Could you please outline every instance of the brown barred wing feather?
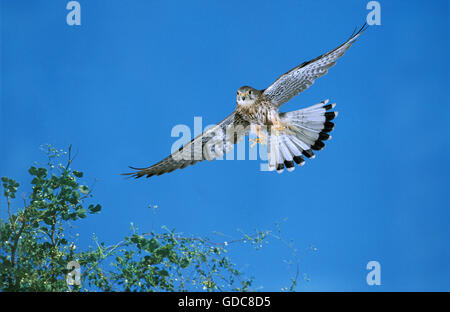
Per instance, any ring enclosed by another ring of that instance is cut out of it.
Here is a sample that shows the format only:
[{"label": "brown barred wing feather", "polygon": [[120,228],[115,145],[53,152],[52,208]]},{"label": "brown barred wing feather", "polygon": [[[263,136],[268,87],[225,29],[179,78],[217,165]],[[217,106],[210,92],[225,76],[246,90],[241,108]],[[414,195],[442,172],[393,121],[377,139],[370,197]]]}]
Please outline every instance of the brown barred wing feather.
[{"label": "brown barred wing feather", "polygon": [[137,171],[135,172],[122,174],[137,178],[145,176],[148,178],[154,175],[159,175],[171,172],[177,169],[182,169],[190,165],[193,165],[200,161],[207,160],[212,160],[223,155],[232,150],[234,145],[248,133],[249,124],[238,113],[234,112],[214,127],[208,129],[198,136],[161,161],[152,166],[145,168],[141,168],[129,167]]}]

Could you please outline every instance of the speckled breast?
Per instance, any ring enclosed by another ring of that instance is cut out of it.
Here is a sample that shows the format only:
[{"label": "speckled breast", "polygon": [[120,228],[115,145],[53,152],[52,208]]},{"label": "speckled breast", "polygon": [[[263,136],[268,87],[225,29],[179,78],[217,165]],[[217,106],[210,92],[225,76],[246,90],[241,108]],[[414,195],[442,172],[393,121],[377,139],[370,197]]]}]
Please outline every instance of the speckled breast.
[{"label": "speckled breast", "polygon": [[278,116],[278,112],[277,108],[273,106],[270,102],[266,101],[260,101],[248,107],[240,107],[237,109],[242,116],[245,120],[251,123],[262,125],[272,125],[274,116]]}]

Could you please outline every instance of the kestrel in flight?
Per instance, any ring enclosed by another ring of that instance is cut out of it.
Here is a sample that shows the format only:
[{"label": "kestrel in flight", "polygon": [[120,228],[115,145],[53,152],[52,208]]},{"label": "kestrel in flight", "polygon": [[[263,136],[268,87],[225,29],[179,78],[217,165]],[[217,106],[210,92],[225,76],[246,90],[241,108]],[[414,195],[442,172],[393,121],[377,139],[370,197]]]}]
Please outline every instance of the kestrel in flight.
[{"label": "kestrel in flight", "polygon": [[176,169],[182,169],[205,159],[210,160],[221,157],[232,149],[236,143],[251,131],[257,135],[257,139],[250,139],[254,143],[267,144],[269,170],[275,170],[280,173],[286,168],[289,172],[295,169],[295,163],[301,167],[305,162],[304,157],[315,158],[314,151],[322,150],[326,144],[322,143],[332,137],[328,134],[334,127],[333,119],[337,116],[337,112],[332,111],[336,104],[328,104],[328,99],[322,102],[303,109],[289,112],[279,112],[279,107],[311,86],[316,79],[326,74],[331,67],[335,65],[335,61],[343,55],[363,32],[368,26],[364,25],[360,30],[353,34],[346,42],[334,49],[312,60],[303,63],[279,77],[273,84],[263,90],[258,90],[248,86],[244,86],[238,89],[236,97],[236,109],[220,123],[204,132],[161,161],[147,168],[130,168],[138,171],[124,174],[138,178],[144,176],[149,177],[171,172]]}]

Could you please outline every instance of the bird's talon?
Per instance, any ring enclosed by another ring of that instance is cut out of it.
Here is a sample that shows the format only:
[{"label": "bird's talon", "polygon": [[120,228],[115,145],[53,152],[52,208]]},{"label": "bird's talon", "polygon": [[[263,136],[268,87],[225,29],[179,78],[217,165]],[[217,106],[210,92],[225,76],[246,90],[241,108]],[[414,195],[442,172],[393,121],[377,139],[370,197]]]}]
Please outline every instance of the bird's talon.
[{"label": "bird's talon", "polygon": [[253,148],[256,144],[261,143],[259,144],[265,145],[266,143],[264,139],[263,138],[259,138],[259,137],[255,139],[250,139],[252,138],[248,139],[253,143],[250,146],[250,148]]},{"label": "bird's talon", "polygon": [[273,127],[273,129],[275,132],[276,136],[279,136],[280,131],[282,131],[286,129],[286,127],[284,126],[279,125],[281,126],[279,126],[277,125]]}]

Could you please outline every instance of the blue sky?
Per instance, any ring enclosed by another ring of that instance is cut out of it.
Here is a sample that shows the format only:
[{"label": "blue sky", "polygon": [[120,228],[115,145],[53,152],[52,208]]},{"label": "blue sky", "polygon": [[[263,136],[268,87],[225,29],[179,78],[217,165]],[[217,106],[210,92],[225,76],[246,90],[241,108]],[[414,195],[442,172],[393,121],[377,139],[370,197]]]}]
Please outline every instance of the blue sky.
[{"label": "blue sky", "polygon": [[[108,243],[116,242],[127,234],[132,221],[144,232],[164,225],[189,234],[210,235],[214,230],[238,237],[238,230],[272,229],[275,222],[282,222],[282,235],[293,240],[301,255],[301,271],[309,276],[309,282],[301,280],[297,289],[301,291],[383,291],[450,290],[449,116],[448,1],[381,1],[381,25],[370,27],[328,74],[282,108],[285,112],[308,106],[327,98],[336,103],[339,113],[332,139],[316,158],[293,172],[280,174],[259,171],[260,162],[247,160],[205,162],[173,173],[149,179],[130,180],[120,176],[129,166],[148,166],[167,156],[175,139],[170,136],[172,127],[178,124],[193,126],[194,116],[202,116],[204,125],[217,123],[235,109],[235,91],[244,84],[263,89],[289,69],[335,47],[348,38],[354,28],[364,23],[368,12],[365,1],[129,1],[80,0],[82,26],[66,25],[66,1],[1,1],[1,35],[0,176],[15,177],[22,185],[30,181],[27,169],[35,160],[44,163],[45,158],[39,147],[46,142],[62,149],[71,144],[78,155],[72,167],[84,171],[86,184],[96,181],[94,195],[103,206],[102,214],[88,218],[78,226],[81,247],[89,246],[92,232]],[[275,242],[257,252],[242,248],[231,249],[233,258],[240,268],[256,277],[255,284],[265,290],[277,291],[288,284],[289,270],[282,260],[290,258],[290,251],[280,243]],[[366,285],[366,264],[372,260],[380,261],[382,286]],[[154,221],[148,204],[155,204],[159,207]],[[310,245],[317,247],[317,252],[307,252]]]}]

